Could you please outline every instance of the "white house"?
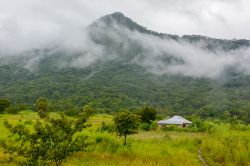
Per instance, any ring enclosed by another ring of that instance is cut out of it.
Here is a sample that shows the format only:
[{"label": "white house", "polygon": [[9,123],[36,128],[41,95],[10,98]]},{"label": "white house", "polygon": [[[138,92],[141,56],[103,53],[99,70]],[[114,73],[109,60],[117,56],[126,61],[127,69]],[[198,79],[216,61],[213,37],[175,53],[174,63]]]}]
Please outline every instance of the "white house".
[{"label": "white house", "polygon": [[162,127],[168,125],[176,125],[180,127],[186,127],[191,124],[193,123],[189,121],[180,116],[174,116],[170,118],[169,119],[161,120],[157,122],[158,126]]}]

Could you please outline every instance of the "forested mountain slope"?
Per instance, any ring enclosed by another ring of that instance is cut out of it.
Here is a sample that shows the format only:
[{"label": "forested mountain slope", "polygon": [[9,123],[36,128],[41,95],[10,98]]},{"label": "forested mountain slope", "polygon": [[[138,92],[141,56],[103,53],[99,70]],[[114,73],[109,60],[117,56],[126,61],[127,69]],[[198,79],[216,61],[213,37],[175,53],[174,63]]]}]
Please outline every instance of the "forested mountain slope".
[{"label": "forested mountain slope", "polygon": [[17,55],[0,55],[0,98],[6,98],[17,104],[27,104],[32,105],[37,98],[41,96],[47,97],[51,102],[51,107],[55,110],[75,109],[89,103],[99,111],[114,112],[124,108],[133,108],[146,105],[154,106],[162,112],[188,114],[198,114],[205,117],[213,117],[234,116],[245,121],[250,121],[250,78],[247,66],[250,42],[246,40],[224,40],[195,35],[180,36],[160,33],[149,30],[126,17],[121,13],[113,13],[97,20],[84,30],[85,43],[80,48],[68,49],[61,46],[55,46],[34,50],[29,50]]}]

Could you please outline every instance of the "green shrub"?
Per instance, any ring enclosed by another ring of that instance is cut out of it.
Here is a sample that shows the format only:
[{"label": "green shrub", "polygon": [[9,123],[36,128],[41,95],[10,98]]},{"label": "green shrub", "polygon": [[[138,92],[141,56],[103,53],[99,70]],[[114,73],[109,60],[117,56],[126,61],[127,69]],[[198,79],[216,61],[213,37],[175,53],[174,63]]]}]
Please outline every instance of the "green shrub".
[{"label": "green shrub", "polygon": [[18,114],[20,111],[19,107],[12,106],[5,109],[5,111],[6,113],[11,114]]},{"label": "green shrub", "polygon": [[18,106],[20,111],[27,110],[31,108],[26,104],[19,104]]},{"label": "green shrub", "polygon": [[140,129],[144,131],[150,131],[151,127],[152,126],[148,123],[144,123],[140,124]]},{"label": "green shrub", "polygon": [[158,125],[156,121],[152,121],[154,122],[151,122],[150,128],[152,129],[150,130],[156,130],[158,127]]},{"label": "green shrub", "polygon": [[5,112],[5,108],[6,110],[10,105],[10,101],[6,99],[1,99],[0,97],[0,114],[4,113]]},{"label": "green shrub", "polygon": [[[84,150],[87,145],[83,137],[74,137],[75,134],[81,131],[85,128],[84,123],[87,121],[88,117],[84,116],[77,118],[79,119],[73,120],[69,119],[62,115],[60,118],[53,119],[49,117],[42,121],[37,120],[34,124],[33,130],[31,130],[26,126],[20,123],[14,125],[5,120],[4,124],[9,132],[9,137],[5,141],[1,142],[1,145],[4,150],[4,152],[16,157],[21,157],[27,159],[25,164],[30,165],[38,165],[45,164],[53,162],[58,166],[62,164],[63,160],[74,152]],[[14,144],[10,141],[15,140]]]},{"label": "green shrub", "polygon": [[189,129],[190,131],[195,132],[206,132],[210,133],[214,132],[215,128],[214,128],[216,124],[210,121],[204,121],[203,119],[203,121],[199,118],[195,117],[197,118],[192,119],[192,124]]},{"label": "green shrub", "polygon": [[31,120],[28,120],[23,123],[26,125],[32,125],[33,124]]},{"label": "green shrub", "polygon": [[101,132],[101,133],[106,131],[107,132],[111,133],[115,132],[116,129],[115,128],[114,124],[107,124],[104,122],[103,121],[101,125],[98,129],[97,127],[97,131]]},{"label": "green shrub", "polygon": [[64,110],[65,115],[70,116],[75,116],[79,115],[80,111],[81,110],[74,108],[70,108],[72,109],[69,109],[65,111]]},{"label": "green shrub", "polygon": [[150,124],[151,122],[152,121],[156,119],[157,112],[156,112],[155,108],[145,107],[146,108],[142,108],[136,113],[138,114],[140,118],[143,123],[146,123]]}]

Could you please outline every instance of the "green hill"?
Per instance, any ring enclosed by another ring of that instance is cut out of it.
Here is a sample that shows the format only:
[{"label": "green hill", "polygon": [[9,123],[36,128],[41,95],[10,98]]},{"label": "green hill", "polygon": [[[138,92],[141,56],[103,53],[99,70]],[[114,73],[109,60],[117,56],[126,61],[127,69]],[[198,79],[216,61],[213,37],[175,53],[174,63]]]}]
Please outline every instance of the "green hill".
[{"label": "green hill", "polygon": [[[70,50],[60,47],[55,47],[44,49],[33,50],[25,52],[20,55],[2,56],[0,64],[0,98],[6,98],[10,100],[15,104],[21,104],[25,103],[31,106],[38,97],[42,96],[46,97],[50,100],[52,109],[56,110],[77,109],[86,104],[90,104],[99,111],[114,112],[124,108],[132,109],[139,106],[150,105],[157,108],[159,112],[173,114],[198,114],[204,117],[222,117],[227,116],[234,117],[250,123],[250,76],[245,72],[234,66],[227,65],[216,74],[216,69],[206,75],[201,65],[200,71],[192,68],[182,71],[182,67],[189,63],[188,59],[182,58],[184,53],[192,55],[192,49],[197,49],[194,54],[203,53],[206,55],[219,55],[219,52],[231,54],[233,52],[242,49],[248,48],[250,44],[249,40],[228,40],[216,39],[200,36],[179,36],[154,32],[143,27],[126,17],[120,13],[113,13],[113,14],[102,17],[89,26],[86,30],[89,43],[84,45],[85,50]],[[180,49],[183,48],[182,53]]]}]

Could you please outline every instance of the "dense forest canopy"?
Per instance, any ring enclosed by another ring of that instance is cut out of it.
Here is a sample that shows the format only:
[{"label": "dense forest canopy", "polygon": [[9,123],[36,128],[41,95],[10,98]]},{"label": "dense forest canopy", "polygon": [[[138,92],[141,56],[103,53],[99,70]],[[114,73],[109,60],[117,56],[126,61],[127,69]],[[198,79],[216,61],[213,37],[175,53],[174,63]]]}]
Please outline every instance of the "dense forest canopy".
[{"label": "dense forest canopy", "polygon": [[49,48],[30,50],[18,54],[0,55],[0,98],[11,100],[12,105],[25,105],[29,108],[34,109],[33,103],[40,97],[45,97],[49,99],[50,110],[57,111],[73,111],[81,108],[85,105],[90,105],[100,112],[116,112],[124,108],[132,110],[138,107],[149,105],[156,108],[161,114],[181,114],[188,115],[195,114],[205,117],[228,117],[235,118],[250,123],[250,72],[247,66],[248,60],[250,41],[246,40],[225,40],[193,35],[179,36],[159,33],[146,29],[120,13],[115,13],[102,17],[86,28],[83,37],[85,42],[75,44],[74,49],[56,45]]}]

